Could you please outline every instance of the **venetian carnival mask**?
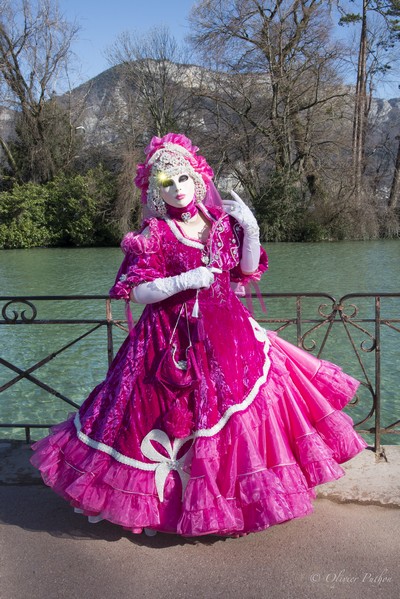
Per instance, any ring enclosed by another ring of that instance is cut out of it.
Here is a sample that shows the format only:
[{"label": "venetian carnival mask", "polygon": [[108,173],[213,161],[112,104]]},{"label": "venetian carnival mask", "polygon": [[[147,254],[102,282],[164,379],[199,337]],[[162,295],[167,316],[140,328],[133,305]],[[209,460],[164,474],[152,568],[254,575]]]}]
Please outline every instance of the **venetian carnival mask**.
[{"label": "venetian carnival mask", "polygon": [[185,173],[169,177],[160,174],[160,195],[164,202],[170,206],[178,208],[184,208],[192,201],[195,196],[195,184],[193,179]]},{"label": "venetian carnival mask", "polygon": [[[202,178],[194,169],[185,156],[189,157],[190,153],[184,148],[176,144],[166,143],[164,147],[154,153],[148,162],[152,166],[147,195],[147,204],[150,211],[157,216],[166,216],[167,212],[165,201],[166,203],[175,206],[185,206],[192,200],[194,194],[196,202],[200,202],[204,199],[206,192],[206,187]],[[171,203],[168,201],[171,197],[176,202],[176,193],[174,198],[170,193],[179,181],[180,176],[185,175],[189,178],[181,183],[185,184],[185,193],[190,195],[189,200],[185,203]],[[165,183],[173,183],[169,186],[165,186]],[[168,192],[164,191],[169,187]]]}]

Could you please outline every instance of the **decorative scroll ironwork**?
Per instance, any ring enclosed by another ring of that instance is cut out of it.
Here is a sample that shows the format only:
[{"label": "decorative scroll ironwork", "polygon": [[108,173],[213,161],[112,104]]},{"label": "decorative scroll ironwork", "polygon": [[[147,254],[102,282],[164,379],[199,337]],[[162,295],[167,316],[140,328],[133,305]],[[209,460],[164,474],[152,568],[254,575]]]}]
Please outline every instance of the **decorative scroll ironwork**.
[{"label": "decorative scroll ironwork", "polygon": [[[296,299],[296,318],[258,318],[259,322],[279,325],[275,332],[280,333],[296,326],[296,335],[297,345],[307,351],[316,353],[317,357],[321,357],[334,327],[342,327],[363,376],[358,376],[362,386],[370,392],[371,404],[367,409],[367,414],[354,427],[361,433],[368,433],[374,435],[374,448],[378,457],[385,457],[381,442],[382,434],[400,434],[400,420],[396,420],[385,426],[381,424],[381,403],[382,383],[381,360],[381,334],[383,328],[400,333],[400,301],[397,305],[397,317],[382,317],[382,301],[392,299],[400,299],[400,293],[370,293],[348,294],[338,300],[328,294],[288,293],[284,294],[263,294],[270,306],[274,299]],[[313,298],[326,300],[316,308],[317,318],[306,318],[303,314],[303,302]],[[374,313],[369,317],[360,317],[359,301],[370,301],[369,309]],[[363,355],[372,353],[375,357],[373,371],[367,368]],[[358,394],[349,406],[361,405]],[[315,337],[317,332],[322,333],[322,339],[317,343]],[[368,324],[373,326],[373,332],[367,329]],[[357,340],[355,334],[365,338]]]},{"label": "decorative scroll ironwork", "polygon": [[[279,334],[295,328],[296,340],[298,346],[321,357],[334,328],[342,326],[361,372],[361,385],[368,390],[371,396],[371,407],[366,406],[368,412],[355,426],[358,432],[374,434],[374,448],[378,456],[385,456],[380,440],[383,434],[400,434],[400,420],[396,420],[385,426],[381,425],[381,395],[382,385],[381,362],[381,332],[384,328],[400,334],[400,301],[397,307],[398,318],[382,317],[382,301],[389,299],[400,300],[400,293],[361,294],[347,294],[337,301],[333,296],[323,293],[271,293],[262,295],[272,307],[275,300],[296,300],[295,314],[285,318],[271,317],[259,317],[258,322],[269,325],[276,325],[275,331]],[[93,325],[87,330],[28,368],[24,369],[0,356],[0,363],[15,375],[0,387],[0,393],[10,388],[23,378],[62,401],[76,408],[79,406],[64,394],[41,380],[35,374],[39,369],[69,348],[95,332],[101,327],[106,327],[108,363],[111,364],[113,357],[113,331],[115,327],[127,331],[124,321],[113,318],[110,299],[106,296],[53,296],[17,297],[0,297],[0,301],[6,301],[1,311],[0,325],[21,325],[32,326],[52,324],[64,325],[69,324]],[[85,319],[79,318],[42,320],[38,318],[38,311],[34,302],[39,300],[46,302],[104,300],[106,314],[104,319]],[[29,442],[31,428],[48,428],[49,424],[11,423],[0,423],[0,428],[23,428]],[[362,299],[372,303],[369,309],[374,312],[368,317],[361,317],[359,303]],[[310,316],[304,316],[304,302],[312,300],[321,301]],[[364,360],[365,354],[373,354],[375,358],[373,372],[370,372]],[[349,405],[361,405],[358,395]],[[21,306],[29,306],[30,314],[26,314],[27,309],[21,310]],[[323,336],[318,343],[316,339],[317,335]],[[368,325],[373,326],[373,332],[367,329]]]},{"label": "decorative scroll ironwork", "polygon": [[[2,315],[5,321],[9,324],[15,324],[18,320],[19,315],[20,317],[20,322],[26,323],[30,323],[34,321],[37,315],[37,310],[33,303],[32,303],[26,299],[12,299],[3,306],[2,311]],[[25,316],[27,310],[22,310],[21,314],[15,309],[12,310],[13,316],[11,317],[7,312],[8,308],[13,304],[22,304],[27,305],[31,310],[33,314],[29,317]]]}]

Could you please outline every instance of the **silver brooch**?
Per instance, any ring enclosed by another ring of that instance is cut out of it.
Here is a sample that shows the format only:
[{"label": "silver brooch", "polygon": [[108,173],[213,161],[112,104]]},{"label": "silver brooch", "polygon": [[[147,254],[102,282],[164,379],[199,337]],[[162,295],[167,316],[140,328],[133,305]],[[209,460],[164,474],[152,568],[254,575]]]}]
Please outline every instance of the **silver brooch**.
[{"label": "silver brooch", "polygon": [[208,265],[210,261],[210,258],[206,255],[202,255],[201,260],[204,263],[202,264]]},{"label": "silver brooch", "polygon": [[183,222],[187,223],[190,219],[191,217],[191,213],[189,212],[185,212],[181,214],[181,218]]}]

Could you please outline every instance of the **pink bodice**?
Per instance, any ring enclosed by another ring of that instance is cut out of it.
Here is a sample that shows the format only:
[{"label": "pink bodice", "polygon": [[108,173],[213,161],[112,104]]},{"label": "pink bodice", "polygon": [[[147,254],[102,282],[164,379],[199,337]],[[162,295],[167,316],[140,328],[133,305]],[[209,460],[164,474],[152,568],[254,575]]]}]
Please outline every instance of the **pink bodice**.
[{"label": "pink bodice", "polygon": [[[268,266],[267,254],[260,247],[260,262],[258,270],[250,276],[243,275],[239,266],[243,236],[243,228],[232,218],[217,207],[210,211],[202,208],[212,223],[211,229],[206,243],[191,239],[184,235],[178,224],[172,219],[163,220],[154,218],[145,221],[142,231],[147,228],[147,235],[130,233],[125,237],[121,245],[126,255],[117,275],[116,283],[110,291],[111,298],[120,299],[128,299],[132,287],[159,278],[177,275],[188,270],[205,265],[223,270],[222,280],[226,283],[222,287],[229,281],[238,282],[245,284],[251,281],[258,281]],[[215,296],[218,290],[214,287],[210,296]],[[202,299],[206,299],[207,295],[202,292]]]}]

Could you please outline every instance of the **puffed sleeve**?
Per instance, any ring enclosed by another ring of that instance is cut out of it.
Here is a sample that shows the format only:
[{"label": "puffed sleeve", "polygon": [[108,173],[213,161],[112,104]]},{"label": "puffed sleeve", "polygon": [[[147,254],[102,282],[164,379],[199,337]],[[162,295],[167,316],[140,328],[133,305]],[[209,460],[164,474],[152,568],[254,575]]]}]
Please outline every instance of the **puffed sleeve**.
[{"label": "puffed sleeve", "polygon": [[155,218],[145,222],[142,231],[138,233],[132,232],[128,233],[122,241],[121,246],[125,256],[117,274],[115,282],[109,293],[111,298],[129,300],[132,288],[142,283],[165,277],[165,267],[159,234],[157,228],[157,222]]}]

